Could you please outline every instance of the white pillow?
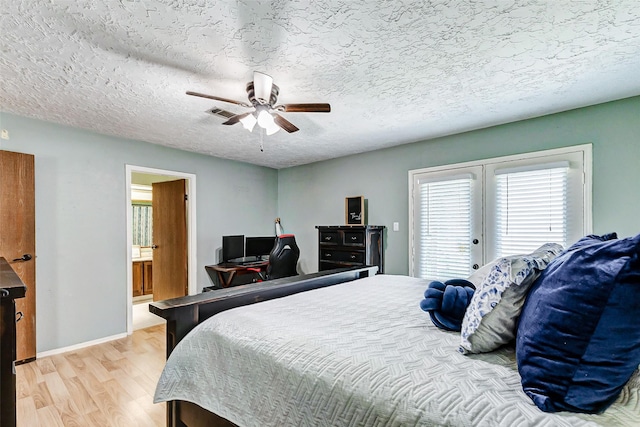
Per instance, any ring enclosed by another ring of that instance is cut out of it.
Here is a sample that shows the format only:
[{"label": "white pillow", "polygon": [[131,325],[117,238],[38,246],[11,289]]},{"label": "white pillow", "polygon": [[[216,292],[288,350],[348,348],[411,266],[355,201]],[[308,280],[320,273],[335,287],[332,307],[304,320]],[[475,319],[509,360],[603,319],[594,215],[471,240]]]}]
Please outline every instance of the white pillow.
[{"label": "white pillow", "polygon": [[563,249],[561,245],[553,243],[547,243],[528,255],[517,255],[497,259],[484,266],[467,279],[476,285],[476,290],[466,311],[463,320],[461,332],[461,343],[459,349],[460,353],[478,353],[492,351],[513,340],[516,334],[517,322],[529,289],[540,273]]}]

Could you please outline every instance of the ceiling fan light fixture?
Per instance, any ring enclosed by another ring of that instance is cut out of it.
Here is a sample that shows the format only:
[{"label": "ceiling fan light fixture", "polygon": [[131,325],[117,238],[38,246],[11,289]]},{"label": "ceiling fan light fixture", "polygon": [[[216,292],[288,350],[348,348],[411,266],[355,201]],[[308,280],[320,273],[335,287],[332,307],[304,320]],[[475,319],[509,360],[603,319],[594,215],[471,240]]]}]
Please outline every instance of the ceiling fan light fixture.
[{"label": "ceiling fan light fixture", "polygon": [[240,121],[245,129],[246,129],[250,132],[253,132],[252,131],[255,126],[257,122],[257,120],[253,114],[248,114],[247,116],[243,117]]},{"label": "ceiling fan light fixture", "polygon": [[280,129],[280,128],[277,124],[273,123],[273,124],[266,128],[265,129],[266,133],[268,136],[273,134],[279,131]]},{"label": "ceiling fan light fixture", "polygon": [[258,115],[257,120],[258,125],[265,129],[267,129],[271,126],[275,124],[273,116],[267,111],[266,110],[262,110]]},{"label": "ceiling fan light fixture", "polygon": [[255,98],[259,101],[260,104],[269,104],[272,92],[273,81],[272,77],[266,74],[258,72],[254,72],[254,78],[253,82],[255,94]]},{"label": "ceiling fan light fixture", "polygon": [[273,115],[269,113],[266,109],[262,109],[258,115],[257,122],[259,126],[265,129],[267,135],[271,135],[277,132],[280,128],[275,122]]}]

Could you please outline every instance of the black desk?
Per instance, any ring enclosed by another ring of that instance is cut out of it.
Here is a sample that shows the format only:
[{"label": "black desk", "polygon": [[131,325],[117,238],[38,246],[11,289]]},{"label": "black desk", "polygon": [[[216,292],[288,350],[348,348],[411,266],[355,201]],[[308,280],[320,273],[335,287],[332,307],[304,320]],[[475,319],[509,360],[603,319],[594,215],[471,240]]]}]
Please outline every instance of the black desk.
[{"label": "black desk", "polygon": [[245,264],[236,264],[228,262],[214,265],[207,265],[205,268],[212,279],[214,281],[214,276],[217,277],[219,285],[223,288],[231,287],[233,280],[237,275],[252,274],[256,274],[256,268],[261,272],[266,270],[269,263],[268,261],[256,261],[255,263]]}]

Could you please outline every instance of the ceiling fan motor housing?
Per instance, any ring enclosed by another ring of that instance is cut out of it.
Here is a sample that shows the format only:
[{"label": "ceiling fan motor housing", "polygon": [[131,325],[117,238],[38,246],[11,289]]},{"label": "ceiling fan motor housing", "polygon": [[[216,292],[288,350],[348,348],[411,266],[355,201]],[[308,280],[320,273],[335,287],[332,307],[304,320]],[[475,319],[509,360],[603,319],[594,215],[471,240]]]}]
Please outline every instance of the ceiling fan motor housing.
[{"label": "ceiling fan motor housing", "polygon": [[274,84],[272,85],[270,98],[268,101],[266,100],[259,99],[255,97],[255,93],[254,82],[252,81],[247,83],[246,88],[249,100],[253,105],[255,107],[259,105],[267,105],[272,106],[276,104],[277,98],[279,94],[279,90],[278,86]]}]

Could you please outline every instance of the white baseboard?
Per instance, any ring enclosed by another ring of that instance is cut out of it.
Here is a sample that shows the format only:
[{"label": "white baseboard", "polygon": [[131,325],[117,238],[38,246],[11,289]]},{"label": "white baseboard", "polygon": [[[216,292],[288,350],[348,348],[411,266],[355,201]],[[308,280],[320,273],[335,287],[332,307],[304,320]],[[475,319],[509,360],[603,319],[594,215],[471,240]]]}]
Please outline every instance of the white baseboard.
[{"label": "white baseboard", "polygon": [[37,353],[36,358],[40,358],[68,352],[95,345],[127,337],[126,333],[119,334],[90,341],[81,343],[66,347],[55,349]]}]

